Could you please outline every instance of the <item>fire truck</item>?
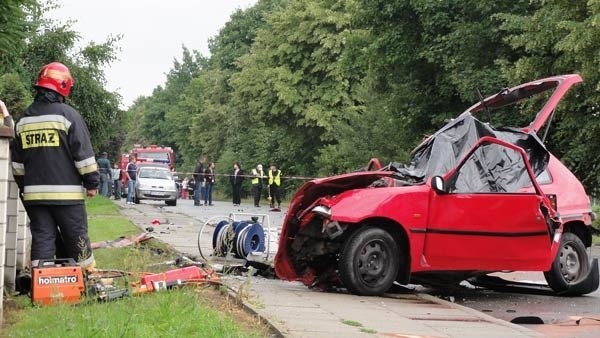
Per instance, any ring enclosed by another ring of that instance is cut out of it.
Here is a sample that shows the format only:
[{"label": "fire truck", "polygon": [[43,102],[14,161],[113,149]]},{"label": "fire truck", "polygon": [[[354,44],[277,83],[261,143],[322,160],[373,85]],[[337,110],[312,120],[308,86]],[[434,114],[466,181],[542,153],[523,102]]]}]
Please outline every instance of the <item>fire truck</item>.
[{"label": "fire truck", "polygon": [[[136,163],[153,163],[165,165],[173,172],[175,171],[175,157],[172,147],[167,147],[154,145],[144,146],[137,144],[129,152],[121,155],[120,164],[121,171],[125,171],[128,163],[129,163],[129,155],[134,155],[136,158]],[[122,175],[123,192],[125,192],[127,187],[127,175]]]}]

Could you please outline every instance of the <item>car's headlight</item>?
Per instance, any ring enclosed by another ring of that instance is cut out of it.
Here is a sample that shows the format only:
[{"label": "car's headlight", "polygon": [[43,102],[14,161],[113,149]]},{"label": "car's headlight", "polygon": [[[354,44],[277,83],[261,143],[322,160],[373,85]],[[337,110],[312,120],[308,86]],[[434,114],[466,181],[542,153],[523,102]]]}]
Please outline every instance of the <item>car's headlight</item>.
[{"label": "car's headlight", "polygon": [[150,187],[152,186],[140,183],[138,186],[139,189],[144,190],[152,188]]},{"label": "car's headlight", "polygon": [[328,207],[322,205],[318,205],[312,209],[312,212],[321,216],[324,218],[329,219],[331,216],[331,209]]}]

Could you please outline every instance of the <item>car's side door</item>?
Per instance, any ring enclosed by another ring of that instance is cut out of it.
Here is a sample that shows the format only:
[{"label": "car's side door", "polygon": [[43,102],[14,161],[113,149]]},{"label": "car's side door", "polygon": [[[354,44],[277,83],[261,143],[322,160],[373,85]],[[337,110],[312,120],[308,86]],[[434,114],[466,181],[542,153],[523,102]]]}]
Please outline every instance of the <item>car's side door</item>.
[{"label": "car's side door", "polygon": [[456,169],[445,176],[445,190],[432,193],[423,259],[433,270],[539,270],[548,267],[552,240],[547,220],[548,210],[544,205],[544,197],[539,190],[535,192],[526,192],[521,188],[533,185],[531,170],[525,162],[524,153],[520,148],[492,140],[488,142],[480,142],[465,158]]}]

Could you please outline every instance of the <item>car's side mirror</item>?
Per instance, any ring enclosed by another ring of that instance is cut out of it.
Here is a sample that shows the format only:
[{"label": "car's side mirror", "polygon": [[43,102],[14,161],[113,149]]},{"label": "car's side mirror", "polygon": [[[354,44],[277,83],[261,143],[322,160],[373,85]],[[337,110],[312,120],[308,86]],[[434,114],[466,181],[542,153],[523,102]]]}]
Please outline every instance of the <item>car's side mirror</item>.
[{"label": "car's side mirror", "polygon": [[441,194],[445,194],[446,192],[445,182],[441,176],[434,176],[431,181],[432,187],[436,193]]}]

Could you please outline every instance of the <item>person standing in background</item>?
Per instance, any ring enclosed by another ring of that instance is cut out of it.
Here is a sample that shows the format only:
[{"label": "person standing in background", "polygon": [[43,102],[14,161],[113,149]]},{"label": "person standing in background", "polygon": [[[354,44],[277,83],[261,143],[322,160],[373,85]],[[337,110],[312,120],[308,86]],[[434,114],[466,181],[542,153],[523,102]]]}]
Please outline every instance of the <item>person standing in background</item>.
[{"label": "person standing in background", "polygon": [[204,173],[205,169],[204,167],[205,157],[201,156],[198,161],[193,174],[195,183],[194,196],[194,206],[200,206],[205,197],[205,190]]},{"label": "person standing in background", "polygon": [[127,204],[131,205],[134,204],[135,192],[135,185],[137,177],[136,178],[137,172],[137,167],[135,163],[135,155],[129,155],[129,163],[127,164],[125,173],[127,177],[128,181]]},{"label": "person standing in background", "polygon": [[183,180],[181,186],[181,198],[185,200],[186,198],[187,200],[188,190],[188,177],[186,176]]},{"label": "person standing in background", "polygon": [[192,199],[194,198],[195,188],[196,185],[193,176],[191,176],[187,184],[188,194],[188,199]]},{"label": "person standing in background", "polygon": [[281,182],[281,170],[277,170],[277,166],[275,163],[271,163],[269,173],[268,171],[269,182],[268,180],[269,187],[269,191],[271,199],[270,202],[270,206],[273,210],[274,208],[275,201],[277,201],[277,208],[280,209],[281,199],[281,194],[280,190]]},{"label": "person standing in background", "polygon": [[232,187],[233,199],[233,205],[238,207],[241,203],[241,188],[243,180],[243,172],[238,162],[234,162],[233,166],[233,170],[230,176],[230,182]]},{"label": "person standing in background", "polygon": [[114,200],[120,200],[121,196],[121,170],[119,167],[118,163],[114,163],[113,168],[111,171],[111,175],[113,180],[113,192]]},{"label": "person standing in background", "polygon": [[111,177],[111,166],[110,162],[107,158],[107,152],[103,152],[98,160],[98,165],[100,176],[100,195],[107,197],[109,197],[109,185],[112,180]]},{"label": "person standing in background", "polygon": [[262,182],[265,177],[262,164],[257,164],[256,168],[252,169],[252,178],[251,182],[254,200],[254,207],[260,207],[260,201],[262,190]]},{"label": "person standing in background", "polygon": [[204,205],[209,206],[213,206],[212,199],[212,193],[215,181],[215,166],[214,162],[210,162],[206,170],[205,171],[205,187],[206,191],[205,194]]}]

